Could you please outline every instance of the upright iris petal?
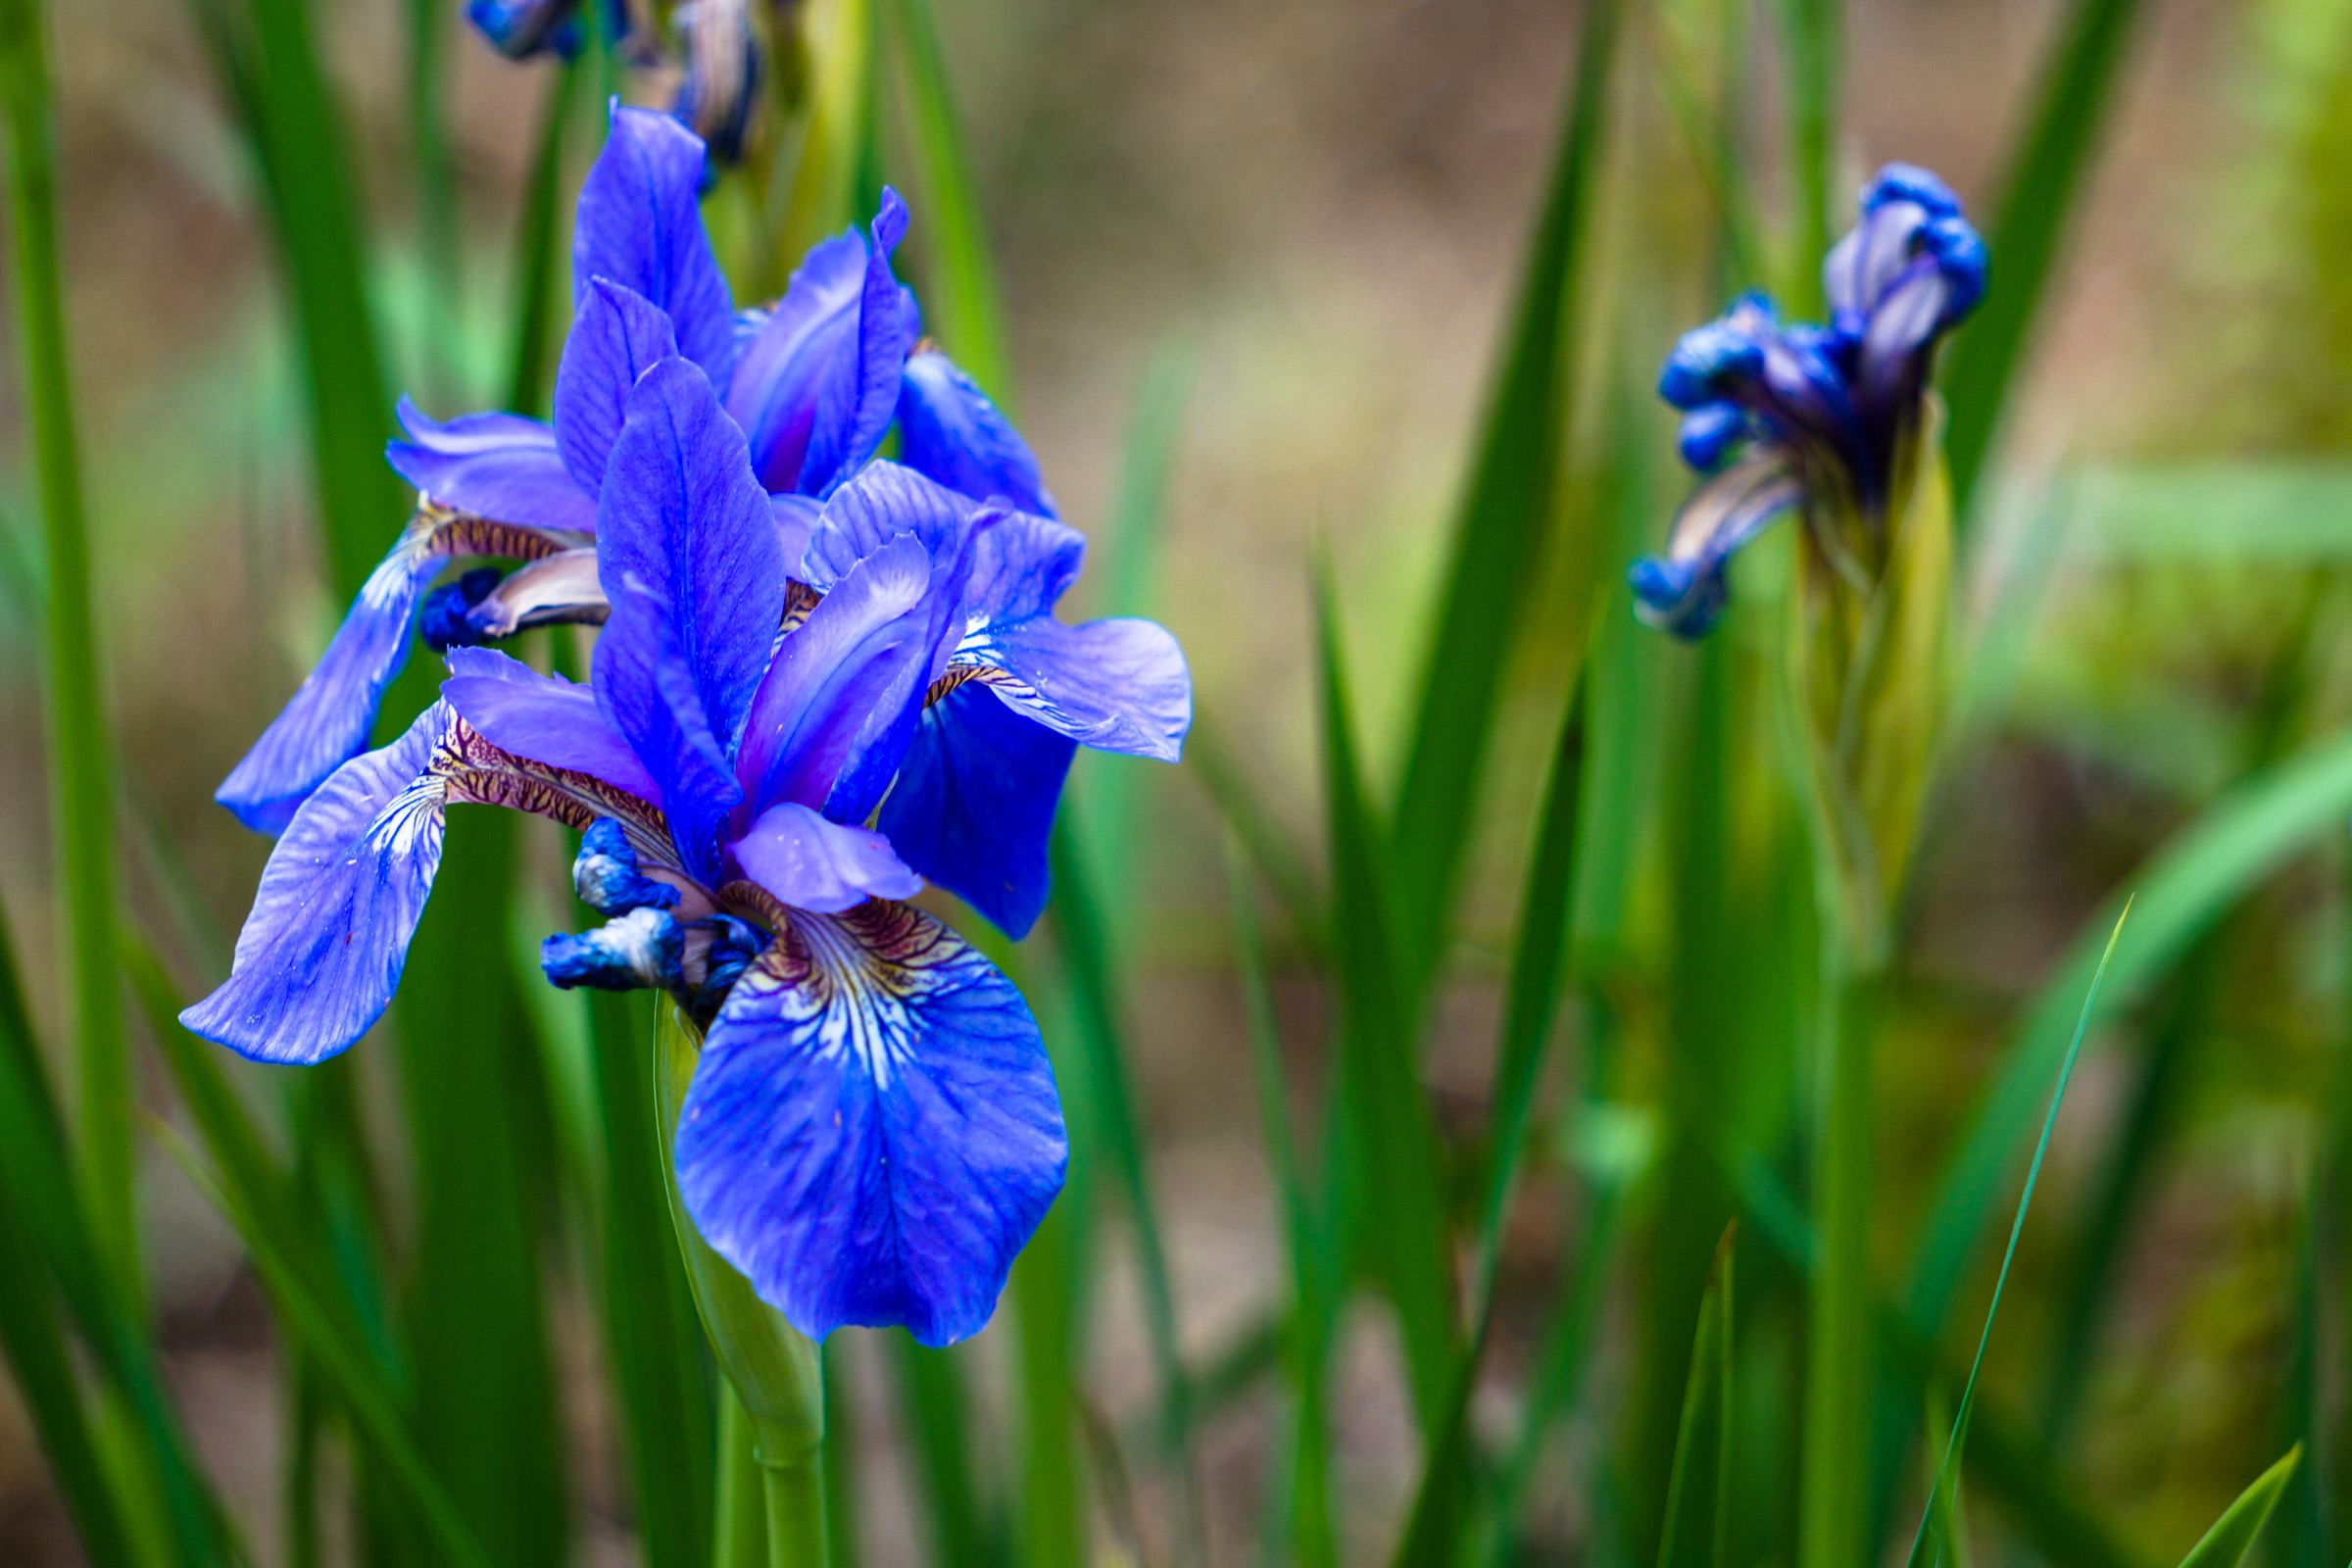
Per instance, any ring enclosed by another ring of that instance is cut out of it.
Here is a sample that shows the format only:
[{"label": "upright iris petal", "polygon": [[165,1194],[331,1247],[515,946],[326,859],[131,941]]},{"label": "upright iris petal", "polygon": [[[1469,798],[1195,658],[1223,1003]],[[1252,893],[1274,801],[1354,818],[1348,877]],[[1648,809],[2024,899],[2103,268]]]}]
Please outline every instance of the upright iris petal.
[{"label": "upright iris petal", "polygon": [[679,352],[722,385],[735,352],[732,296],[711,253],[697,202],[706,152],[699,137],[665,114],[614,106],[607,143],[583,185],[577,206],[573,255],[575,309],[586,305],[594,280],[601,277],[628,288],[669,316]]},{"label": "upright iris petal", "polygon": [[1037,461],[1020,435],[967,374],[937,350],[921,350],[906,359],[898,406],[901,462],[944,486],[977,500],[1002,500],[1016,510],[1053,519],[1059,516],[1054,502],[1042,483]]}]

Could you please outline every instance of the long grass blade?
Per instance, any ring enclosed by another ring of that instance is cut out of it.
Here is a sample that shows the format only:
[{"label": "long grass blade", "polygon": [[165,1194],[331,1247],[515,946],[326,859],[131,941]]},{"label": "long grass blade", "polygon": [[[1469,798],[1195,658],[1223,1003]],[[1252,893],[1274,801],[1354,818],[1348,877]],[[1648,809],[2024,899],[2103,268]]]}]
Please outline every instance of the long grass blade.
[{"label": "long grass blade", "polygon": [[930,1536],[931,1561],[943,1568],[993,1568],[1005,1557],[1002,1532],[986,1514],[972,1461],[971,1435],[976,1429],[955,1351],[922,1348],[901,1330],[887,1335]]},{"label": "long grass blade", "polygon": [[564,63],[546,88],[543,118],[518,218],[512,285],[513,338],[505,408],[536,416],[546,406],[549,395],[551,348],[561,288],[560,204],[565,136],[583,68],[575,61]]},{"label": "long grass blade", "polygon": [[1733,1532],[1730,1503],[1734,1460],[1731,1448],[1735,1294],[1736,1221],[1720,1241],[1701,1303],[1669,1485],[1658,1561],[1659,1568],[1726,1568]]},{"label": "long grass blade", "polygon": [[[2116,921],[2091,981],[2059,1071],[2021,1193],[1976,1351],[1953,1421],[1942,1466],[1931,1491],[1930,1510],[1947,1487],[1949,1472],[1964,1445],[1984,1360],[2037,1182],[2082,1043],[2095,1012],[2099,993],[2131,913],[2132,904],[2128,899]],[[1924,1516],[1908,1560],[1915,1566],[1922,1562],[1929,1536],[1928,1521]]]},{"label": "long grass blade", "polygon": [[1978,485],[2002,417],[2017,368],[2054,272],[2071,215],[2077,210],[2140,7],[2139,0],[2075,0],[2052,55],[2043,67],[2032,122],[2013,154],[1987,242],[1997,270],[1981,311],[1955,343],[1943,386],[1951,414],[1945,441],[1953,490],[1955,524],[1967,528]]},{"label": "long grass blade", "polygon": [[2277,1461],[2239,1495],[2182,1560],[2180,1568],[2240,1568],[2301,1459],[2303,1450],[2299,1444]]},{"label": "long grass blade", "polygon": [[[2340,734],[2311,747],[2222,794],[2163,846],[2113,900],[2098,926],[2110,928],[2127,900],[2135,910],[2132,928],[2116,948],[2105,990],[2110,1005],[2128,1002],[2163,973],[2219,915],[2323,833],[2335,831],[2352,806],[2352,734]],[[2073,1035],[2080,1004],[2106,952],[2094,929],[2076,946],[2034,1000],[1946,1170],[1924,1223],[1905,1297],[1907,1312],[1925,1333],[1936,1332],[1974,1253],[2011,1162]]]},{"label": "long grass blade", "polygon": [[114,800],[67,331],[59,237],[59,193],[55,119],[43,9],[38,0],[0,3],[0,115],[6,116],[8,191],[21,368],[42,507],[48,593],[43,691],[65,956],[78,1068],[80,1170],[97,1242],[109,1266],[133,1301],[142,1291],[138,1252],[133,1088],[116,958]]},{"label": "long grass blade", "polygon": [[1380,1218],[1375,1232],[1405,1344],[1415,1400],[1426,1435],[1439,1431],[1447,1405],[1458,1340],[1439,1145],[1418,1075],[1415,1048],[1422,998],[1402,957],[1402,919],[1381,833],[1363,790],[1349,691],[1327,571],[1318,574],[1316,608],[1322,738],[1333,873],[1331,937],[1341,1000],[1344,1063],[1340,1081],[1358,1143],[1355,1152],[1362,1190]]},{"label": "long grass blade", "polygon": [[1840,0],[1777,0],[1788,77],[1786,108],[1793,191],[1783,289],[1793,314],[1800,318],[1820,318],[1824,303],[1819,266],[1829,250],[1833,226],[1833,181],[1838,151],[1838,111],[1842,82],[1844,24]]},{"label": "long grass blade", "polygon": [[1615,65],[1622,0],[1594,0],[1585,8],[1574,81],[1544,207],[1527,254],[1493,397],[1476,444],[1418,699],[1395,823],[1397,896],[1404,919],[1399,952],[1420,973],[1433,965],[1449,915],[1504,674],[1552,526],[1573,374],[1572,331]]},{"label": "long grass blade", "polygon": [[268,198],[276,248],[295,309],[314,468],[333,589],[341,599],[355,594],[395,533],[404,510],[399,485],[382,461],[382,443],[392,432],[381,352],[367,287],[363,219],[346,132],[315,37],[310,0],[190,0],[226,100],[235,112]]}]

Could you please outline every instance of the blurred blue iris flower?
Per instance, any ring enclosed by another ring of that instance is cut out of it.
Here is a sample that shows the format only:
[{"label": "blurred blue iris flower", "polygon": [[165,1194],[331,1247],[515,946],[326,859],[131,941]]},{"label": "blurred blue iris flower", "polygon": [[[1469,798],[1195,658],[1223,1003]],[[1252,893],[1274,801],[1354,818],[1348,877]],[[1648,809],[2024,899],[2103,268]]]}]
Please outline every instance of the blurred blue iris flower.
[{"label": "blurred blue iris flower", "polygon": [[[765,52],[747,0],[682,0],[668,13],[678,77],[668,112],[705,141],[710,168],[741,161],[766,69]],[[582,0],[467,0],[465,14],[485,40],[508,59],[519,61],[547,54],[570,61],[583,44]],[[664,53],[642,0],[600,0],[596,7],[605,36],[622,58],[646,69],[662,65]]]},{"label": "blurred blue iris flower", "polygon": [[[492,649],[453,647],[440,699],[393,744],[346,761],[297,808],[266,869],[227,982],[182,1015],[193,1031],[261,1061],[314,1063],[349,1048],[387,1008],[439,861],[448,806],[513,806],[585,831],[575,885],[612,922],[586,936],[550,938],[542,958],[559,985],[662,985],[710,1023],[673,1150],[680,1194],[702,1234],[806,1335],[843,1325],[904,1325],[926,1345],[957,1341],[985,1324],[1014,1257],[1060,1187],[1067,1150],[1052,1070],[1028,1008],[1008,981],[950,929],[908,905],[924,857],[987,875],[1004,871],[986,811],[1035,812],[1039,774],[1065,766],[1072,739],[1171,756],[1189,715],[1189,686],[1172,638],[1139,621],[1063,627],[1050,612],[1077,566],[1078,537],[1048,517],[964,496],[891,462],[825,483],[825,502],[781,512],[754,467],[761,451],[720,399],[734,340],[654,304],[708,300],[711,285],[659,266],[630,272],[656,296],[595,273],[564,360],[574,415],[553,437],[565,472],[595,473],[592,564],[609,608],[586,687],[537,673]],[[1007,723],[1036,731],[971,799],[945,805],[974,748],[1003,743]],[[965,698],[985,698],[991,717],[964,724]]]},{"label": "blurred blue iris flower", "polygon": [[[404,399],[399,415],[410,439],[389,446],[391,465],[419,491],[419,512],[367,583],[317,668],[215,796],[256,831],[281,832],[314,789],[365,747],[383,692],[407,660],[413,625],[436,648],[490,643],[535,624],[604,621],[609,602],[597,568],[598,497],[634,372],[673,353],[699,367],[747,437],[749,458],[767,495],[785,570],[797,576],[820,504],[865,465],[896,421],[906,465],[974,503],[992,501],[1048,521],[1056,512],[1026,443],[964,373],[919,341],[919,310],[889,263],[908,220],[904,203],[888,189],[868,232],[848,231],[811,249],[781,301],[738,314],[710,250],[697,202],[704,144],[675,121],[656,112],[615,108],[611,135],[580,192],[574,236],[575,318],[558,369],[552,424],[499,412],[433,422]],[[952,819],[925,836],[918,868],[967,898],[1015,935],[1025,933],[1044,898],[1042,836],[970,830],[961,820],[969,798],[948,788],[984,752],[1003,751],[1027,793],[1058,786],[1069,749],[1013,722],[1022,714],[1071,740],[1172,758],[1190,710],[1170,699],[1152,742],[1012,696],[1007,676],[992,679],[1009,716],[987,711],[969,695],[927,727],[913,780]],[[427,587],[453,558],[517,559],[516,570],[473,570],[427,597]],[[1154,627],[1153,667],[1181,685],[1182,658]],[[1003,630],[973,626],[972,668],[985,662]],[[1022,794],[1023,818],[1050,820],[1053,803]],[[1069,569],[1075,572],[1077,535],[1067,535]]]},{"label": "blurred blue iris flower", "polygon": [[1638,560],[1630,573],[1639,612],[1647,622],[1689,639],[1705,635],[1727,604],[1730,558],[1784,512],[1808,504],[1851,510],[1881,527],[1905,443],[1919,428],[1935,347],[1979,304],[1986,282],[1986,250],[1949,188],[1926,170],[1886,165],[1861,195],[1861,220],[1825,258],[1823,279],[1831,310],[1830,325],[1783,324],[1762,294],[1742,295],[1721,318],[1685,334],[1663,368],[1659,394],[1684,413],[1678,444],[1687,463],[1709,477],[1676,516],[1665,555]]}]

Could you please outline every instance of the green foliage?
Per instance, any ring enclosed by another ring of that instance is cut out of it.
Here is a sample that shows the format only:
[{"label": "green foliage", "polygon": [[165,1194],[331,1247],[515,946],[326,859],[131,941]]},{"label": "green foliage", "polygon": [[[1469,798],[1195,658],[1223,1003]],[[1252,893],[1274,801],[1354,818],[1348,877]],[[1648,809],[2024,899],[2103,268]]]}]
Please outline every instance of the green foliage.
[{"label": "green foliage", "polygon": [[2303,1456],[2299,1445],[2271,1466],[2239,1495],[2182,1560],[2182,1568],[2236,1568],[2245,1558]]}]

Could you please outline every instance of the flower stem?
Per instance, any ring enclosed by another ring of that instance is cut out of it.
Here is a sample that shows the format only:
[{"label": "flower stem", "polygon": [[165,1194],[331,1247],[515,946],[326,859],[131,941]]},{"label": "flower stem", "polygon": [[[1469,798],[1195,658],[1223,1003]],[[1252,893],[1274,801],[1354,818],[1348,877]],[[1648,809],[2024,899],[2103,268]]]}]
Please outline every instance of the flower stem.
[{"label": "flower stem", "polygon": [[1800,1513],[1801,1568],[1852,1568],[1864,1562],[1869,1457],[1870,1300],[1868,1246],[1873,1171],[1873,1059],[1882,972],[1878,964],[1844,959],[1832,940],[1824,983],[1823,1097],[1815,1146],[1814,1221],[1819,1250],[1814,1266],[1808,1331]]},{"label": "flower stem", "polygon": [[824,1568],[828,1555],[820,1452],[812,1451],[794,1461],[780,1464],[761,1462],[760,1469],[765,1500],[768,1568]]},{"label": "flower stem", "polygon": [[78,1048],[82,1168],[95,1225],[121,1285],[135,1290],[138,1281],[130,1080],[116,959],[110,766],[98,669],[90,567],[72,398],[60,267],[55,122],[40,0],[0,0],[0,110],[7,122],[9,201],[24,378],[40,489],[50,587],[45,693],[64,943]]},{"label": "flower stem", "polygon": [[714,1558],[715,1568],[765,1568],[767,1557],[766,1505],[752,1422],[733,1387],[721,1379],[719,1438],[721,1459],[716,1502],[717,1524]]}]

